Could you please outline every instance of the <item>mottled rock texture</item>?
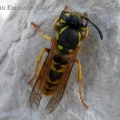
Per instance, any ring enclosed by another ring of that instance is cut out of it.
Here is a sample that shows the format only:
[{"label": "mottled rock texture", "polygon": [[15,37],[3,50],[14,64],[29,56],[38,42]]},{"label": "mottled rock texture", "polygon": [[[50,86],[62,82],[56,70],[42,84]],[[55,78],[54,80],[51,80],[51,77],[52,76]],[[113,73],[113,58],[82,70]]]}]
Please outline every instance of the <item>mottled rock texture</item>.
[{"label": "mottled rock texture", "polygon": [[[22,9],[20,10],[13,9],[10,14],[5,20],[0,18],[1,23],[0,26],[0,120],[119,120],[120,118],[120,4],[119,0],[106,0],[102,1],[98,0],[61,0],[63,1],[55,0],[50,1],[46,0],[22,0],[13,5],[18,6]],[[89,23],[89,36],[86,40],[82,42],[83,45],[81,53],[78,54],[77,58],[81,60],[83,75],[83,96],[85,100],[89,105],[89,109],[85,109],[82,105],[79,98],[77,78],[77,65],[75,64],[71,73],[68,85],[65,92],[61,102],[56,110],[51,114],[47,116],[44,112],[45,106],[47,105],[48,99],[47,97],[43,98],[40,105],[39,109],[35,111],[30,106],[29,102],[29,98],[31,91],[32,87],[27,84],[27,82],[32,76],[35,70],[35,63],[38,56],[43,47],[50,47],[51,45],[49,41],[44,40],[34,28],[30,25],[31,21],[35,22],[41,29],[44,33],[54,38],[55,33],[53,29],[53,21],[61,12],[66,4],[68,6],[70,11],[76,11],[80,13],[87,12],[90,19],[96,23],[101,29],[105,38],[101,41],[97,32]],[[28,8],[29,9],[23,7],[31,5],[32,9]],[[38,7],[39,4],[39,10],[36,6]]]}]

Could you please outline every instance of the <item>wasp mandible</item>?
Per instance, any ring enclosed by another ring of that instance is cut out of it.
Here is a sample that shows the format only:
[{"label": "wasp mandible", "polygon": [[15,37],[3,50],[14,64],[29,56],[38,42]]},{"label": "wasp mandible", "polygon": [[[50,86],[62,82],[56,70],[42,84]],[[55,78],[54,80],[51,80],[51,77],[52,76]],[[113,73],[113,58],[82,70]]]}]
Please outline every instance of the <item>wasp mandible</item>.
[{"label": "wasp mandible", "polygon": [[[56,37],[52,38],[46,35],[40,30],[38,26],[31,22],[32,26],[37,30],[44,39],[51,41],[52,45],[50,49],[45,47],[41,52],[37,60],[36,65],[36,70],[31,80],[28,82],[29,84],[37,77],[36,81],[31,93],[30,98],[30,102],[31,106],[35,106],[37,107],[39,106],[42,95],[51,96],[51,97],[46,107],[47,112],[50,113],[54,111],[58,105],[62,98],[64,92],[74,63],[78,63],[78,75],[79,89],[80,99],[83,105],[87,108],[88,108],[88,106],[85,102],[82,96],[82,75],[81,64],[79,60],[76,57],[81,48],[81,41],[87,38],[88,36],[88,22],[90,22],[97,30],[99,34],[101,39],[103,39],[103,36],[101,30],[88,18],[86,13],[85,13],[81,15],[77,13],[71,12],[69,12],[67,7],[65,7],[60,16],[56,18],[53,25],[55,30],[56,30]],[[42,67],[40,71],[39,69],[39,65],[41,61],[43,55],[46,50],[48,54],[45,61],[44,62]]]}]

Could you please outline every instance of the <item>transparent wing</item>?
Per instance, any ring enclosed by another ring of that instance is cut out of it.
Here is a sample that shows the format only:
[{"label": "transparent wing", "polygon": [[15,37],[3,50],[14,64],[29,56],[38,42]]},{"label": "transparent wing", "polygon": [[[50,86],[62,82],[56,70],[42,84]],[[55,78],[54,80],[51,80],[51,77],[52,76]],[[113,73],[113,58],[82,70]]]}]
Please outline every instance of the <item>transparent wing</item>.
[{"label": "transparent wing", "polygon": [[41,97],[41,92],[39,88],[40,88],[40,80],[37,80],[32,90],[30,98],[30,103],[31,107],[35,109],[39,107],[40,102],[42,95]]},{"label": "transparent wing", "polygon": [[56,41],[54,40],[52,40],[52,45],[51,50],[50,50],[48,55],[46,59],[40,72],[38,76],[35,84],[32,90],[30,97],[30,103],[31,107],[38,108],[39,106],[42,95],[42,91],[44,87],[46,81],[46,77],[48,74],[52,61],[53,61],[54,53],[56,46]]}]

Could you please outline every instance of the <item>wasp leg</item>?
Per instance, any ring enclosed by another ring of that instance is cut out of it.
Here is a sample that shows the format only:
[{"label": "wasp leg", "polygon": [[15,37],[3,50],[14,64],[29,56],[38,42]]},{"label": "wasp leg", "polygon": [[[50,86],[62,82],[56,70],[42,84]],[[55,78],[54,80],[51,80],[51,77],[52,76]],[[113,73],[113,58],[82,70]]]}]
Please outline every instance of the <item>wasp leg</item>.
[{"label": "wasp leg", "polygon": [[59,17],[57,17],[54,22],[53,24],[54,30],[57,30],[59,28],[59,24],[58,26],[57,24],[59,20]]},{"label": "wasp leg", "polygon": [[78,74],[79,88],[79,92],[81,101],[83,105],[87,108],[88,108],[88,106],[85,102],[82,96],[82,73],[81,64],[79,60],[75,59],[75,61],[78,65]]},{"label": "wasp leg", "polygon": [[34,27],[40,34],[43,38],[48,40],[52,41],[52,38],[44,34],[39,28],[39,27],[32,22],[31,23]]},{"label": "wasp leg", "polygon": [[49,52],[49,49],[47,48],[43,48],[43,49],[39,55],[37,60],[36,63],[36,69],[34,74],[31,80],[27,82],[29,83],[27,84],[33,83],[31,82],[35,79],[38,72],[38,67],[41,61],[44,51]]},{"label": "wasp leg", "polygon": [[88,26],[86,30],[86,31],[82,33],[80,34],[82,34],[81,39],[82,40],[86,39],[88,36]]}]

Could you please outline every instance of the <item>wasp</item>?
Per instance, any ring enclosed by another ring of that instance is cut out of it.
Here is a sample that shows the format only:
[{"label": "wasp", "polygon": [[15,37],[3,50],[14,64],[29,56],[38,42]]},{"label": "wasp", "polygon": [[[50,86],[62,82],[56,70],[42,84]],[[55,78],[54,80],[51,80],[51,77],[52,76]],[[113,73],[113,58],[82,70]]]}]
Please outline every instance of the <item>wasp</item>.
[{"label": "wasp", "polygon": [[[101,39],[103,39],[103,36],[101,30],[88,18],[86,13],[82,14],[77,13],[73,12],[69,12],[67,6],[66,6],[59,17],[56,18],[53,25],[55,30],[56,30],[56,34],[55,38],[52,38],[44,34],[37,25],[32,22],[31,23],[33,27],[37,30],[44,39],[51,41],[52,44],[50,49],[46,47],[42,49],[41,53],[40,53],[36,63],[36,70],[31,80],[28,83],[30,84],[36,77],[36,81],[32,90],[30,97],[30,104],[32,108],[34,106],[39,107],[40,101],[43,95],[47,96],[51,96],[51,97],[46,107],[47,112],[50,113],[54,111],[60,102],[64,93],[73,65],[76,63],[78,64],[78,75],[79,89],[80,99],[83,105],[87,108],[88,108],[88,106],[85,102],[82,96],[82,73],[81,64],[79,60],[76,57],[78,53],[81,49],[81,41],[87,38],[88,36],[88,22],[92,24],[95,27],[99,34]],[[44,62],[42,67],[40,71],[39,69],[39,65],[43,56],[44,52],[47,52],[48,54],[45,61]]]}]

